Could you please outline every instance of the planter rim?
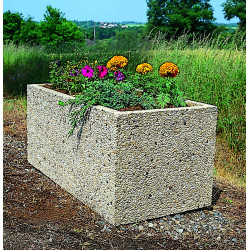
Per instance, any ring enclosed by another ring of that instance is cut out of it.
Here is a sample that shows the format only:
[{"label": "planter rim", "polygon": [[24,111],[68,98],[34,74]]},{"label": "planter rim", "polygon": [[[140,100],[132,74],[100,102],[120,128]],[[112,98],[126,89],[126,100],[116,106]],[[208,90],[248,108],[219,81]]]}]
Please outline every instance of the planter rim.
[{"label": "planter rim", "polygon": [[[217,107],[214,105],[208,104],[190,100],[186,100],[186,104],[190,104],[193,106],[181,107],[174,108],[156,109],[144,110],[124,111],[119,111],[114,109],[99,105],[95,105],[93,106],[99,110],[104,110],[118,115],[125,114],[143,113],[160,112],[166,112],[178,110],[200,109],[202,108]],[[29,84],[27,85],[34,86],[35,86],[44,91],[48,91],[46,92],[51,93],[57,92],[58,96],[62,96],[62,98],[74,99],[74,97],[67,94],[66,94],[53,90],[50,89],[42,86],[47,85],[53,85],[50,83],[44,83],[42,84]]]}]

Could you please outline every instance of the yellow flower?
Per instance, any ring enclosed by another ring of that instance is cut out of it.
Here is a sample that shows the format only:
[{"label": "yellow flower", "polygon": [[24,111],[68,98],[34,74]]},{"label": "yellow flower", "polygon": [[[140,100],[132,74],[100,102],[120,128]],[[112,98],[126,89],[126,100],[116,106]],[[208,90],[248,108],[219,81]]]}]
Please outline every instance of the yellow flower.
[{"label": "yellow flower", "polygon": [[115,56],[111,58],[108,62],[106,66],[110,71],[114,71],[118,69],[119,68],[123,68],[127,65],[128,61],[124,56]]},{"label": "yellow flower", "polygon": [[178,66],[171,62],[166,62],[164,63],[160,66],[159,73],[162,77],[172,77],[172,78],[178,75],[180,71],[179,72]]},{"label": "yellow flower", "polygon": [[106,66],[110,71],[116,71],[118,68],[118,66],[114,66],[111,61],[112,60],[109,60]]},{"label": "yellow flower", "polygon": [[152,64],[151,66],[149,63],[141,63],[143,64],[139,64],[136,69],[136,72],[143,75],[149,73],[150,71],[154,71],[153,70]]}]

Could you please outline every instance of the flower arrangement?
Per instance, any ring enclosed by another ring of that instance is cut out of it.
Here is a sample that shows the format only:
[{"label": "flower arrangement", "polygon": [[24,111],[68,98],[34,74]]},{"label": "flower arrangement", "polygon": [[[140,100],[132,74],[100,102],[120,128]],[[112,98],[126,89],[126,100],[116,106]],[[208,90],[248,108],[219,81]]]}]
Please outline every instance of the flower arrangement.
[{"label": "flower arrangement", "polygon": [[52,88],[57,89],[64,90],[68,93],[76,97],[68,103],[59,102],[60,105],[72,104],[78,106],[78,110],[71,113],[71,122],[72,128],[70,135],[78,123],[85,115],[89,108],[93,105],[101,105],[118,110],[149,109],[186,106],[184,99],[184,94],[178,88],[173,80],[180,72],[177,65],[171,62],[166,62],[161,65],[156,75],[151,64],[147,63],[142,63],[137,66],[134,72],[129,72],[126,68],[128,61],[126,57],[122,56],[114,56],[106,63],[98,63],[98,61],[90,62],[85,58],[77,62],[71,62],[67,61],[67,65],[63,67],[60,61],[51,62],[50,67],[50,76],[52,84]]}]

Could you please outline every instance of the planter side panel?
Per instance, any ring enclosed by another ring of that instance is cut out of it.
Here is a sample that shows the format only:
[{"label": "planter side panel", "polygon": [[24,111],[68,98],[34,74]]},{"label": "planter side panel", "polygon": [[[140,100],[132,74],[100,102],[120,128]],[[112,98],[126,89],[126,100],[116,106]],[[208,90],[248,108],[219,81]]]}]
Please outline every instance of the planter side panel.
[{"label": "planter side panel", "polygon": [[68,102],[72,97],[35,85],[28,85],[27,96],[28,145],[28,161],[34,166],[81,201],[87,204],[94,209],[112,223],[115,223],[115,194],[114,190],[115,186],[115,168],[113,165],[117,156],[116,154],[115,133],[116,135],[115,118],[113,115],[93,107],[88,117],[88,121],[77,129],[71,137],[68,137],[68,132],[71,128],[69,122],[70,106],[62,106],[58,105],[58,100]]},{"label": "planter side panel", "polygon": [[119,130],[118,149],[119,155],[117,169],[117,180],[116,199],[120,202],[117,202],[117,220],[121,223],[129,223],[164,216],[170,214],[178,213],[211,205],[216,133],[217,113],[217,108],[209,105],[152,112],[138,112],[130,113],[119,116],[118,124]]}]

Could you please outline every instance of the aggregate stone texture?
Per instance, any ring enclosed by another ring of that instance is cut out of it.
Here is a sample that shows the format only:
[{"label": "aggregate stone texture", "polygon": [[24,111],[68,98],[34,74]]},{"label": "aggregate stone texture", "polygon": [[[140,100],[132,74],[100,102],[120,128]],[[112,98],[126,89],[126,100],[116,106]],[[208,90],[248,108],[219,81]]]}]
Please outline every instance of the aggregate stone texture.
[{"label": "aggregate stone texture", "polygon": [[68,132],[71,128],[68,115],[77,107],[59,105],[58,101],[68,102],[73,97],[57,92],[39,85],[31,84],[27,88],[28,161],[47,176],[81,201],[87,204],[106,219],[110,223],[114,225],[126,224],[183,212],[209,206],[211,205],[216,133],[217,113],[217,107],[187,100],[188,107],[163,109],[131,111],[118,111],[100,106],[93,106],[86,116],[86,120],[80,124],[72,136],[68,137]]}]

